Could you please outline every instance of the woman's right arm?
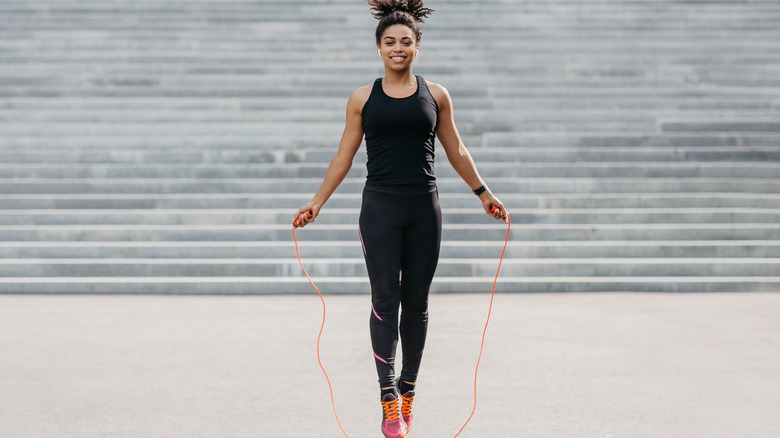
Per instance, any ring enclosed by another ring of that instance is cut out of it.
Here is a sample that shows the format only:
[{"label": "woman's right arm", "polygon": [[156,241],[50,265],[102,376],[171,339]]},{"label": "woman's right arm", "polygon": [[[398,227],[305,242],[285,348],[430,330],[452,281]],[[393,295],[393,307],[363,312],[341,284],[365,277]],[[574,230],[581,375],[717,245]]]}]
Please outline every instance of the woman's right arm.
[{"label": "woman's right arm", "polygon": [[[347,103],[346,120],[344,131],[341,138],[337,152],[331,161],[322,184],[311,200],[298,210],[295,217],[298,221],[297,226],[302,227],[314,221],[319,214],[320,210],[344,179],[350,170],[355,156],[363,140],[364,132],[363,133],[361,112],[370,92],[370,88],[362,87],[351,94]],[[311,217],[307,216],[307,211],[311,211]]]}]

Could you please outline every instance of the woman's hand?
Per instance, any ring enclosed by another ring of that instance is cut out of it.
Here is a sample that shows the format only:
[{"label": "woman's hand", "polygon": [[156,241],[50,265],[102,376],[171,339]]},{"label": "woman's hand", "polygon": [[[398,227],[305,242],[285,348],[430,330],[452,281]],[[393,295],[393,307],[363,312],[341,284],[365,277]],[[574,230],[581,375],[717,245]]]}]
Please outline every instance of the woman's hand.
[{"label": "woman's hand", "polygon": [[298,210],[293,221],[293,226],[296,228],[300,227],[301,228],[316,220],[316,218],[318,215],[321,207],[310,201]]},{"label": "woman's hand", "polygon": [[508,214],[505,207],[501,201],[488,191],[487,191],[482,194],[479,197],[487,214],[497,219],[501,220],[508,221]]}]

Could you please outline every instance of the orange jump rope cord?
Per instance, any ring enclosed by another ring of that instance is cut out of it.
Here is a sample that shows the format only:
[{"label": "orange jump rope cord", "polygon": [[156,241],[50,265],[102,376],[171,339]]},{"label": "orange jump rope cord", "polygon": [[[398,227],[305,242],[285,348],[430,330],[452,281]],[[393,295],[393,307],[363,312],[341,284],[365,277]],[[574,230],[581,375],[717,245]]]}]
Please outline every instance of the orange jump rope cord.
[{"label": "orange jump rope cord", "polygon": [[298,261],[305,275],[318,294],[321,300],[323,312],[321,325],[317,339],[317,344],[316,349],[318,362],[321,369],[324,374],[327,381],[329,390],[334,413],[337,422],[341,430],[347,438],[349,438],[340,421],[337,411],[331,383],[328,375],[322,363],[320,353],[320,340],[324,327],[326,316],[326,309],[324,297],[307,272],[301,260],[299,252],[297,239],[295,231],[295,227],[293,227],[293,234]]},{"label": "orange jump rope cord", "polygon": [[505,242],[502,251],[492,289],[489,309],[482,335],[480,349],[474,375],[474,389],[473,408],[469,417],[453,438],[457,438],[465,428],[474,415],[477,405],[477,377],[480,363],[483,352],[486,333],[492,312],[493,305],[497,281],[510,236],[511,220],[507,214],[507,233]]},{"label": "orange jump rope cord", "polygon": [[[471,420],[476,410],[477,402],[477,378],[481,359],[483,352],[486,333],[492,312],[495,293],[498,277],[510,236],[511,224],[511,219],[507,214],[507,233],[505,242],[502,251],[492,289],[489,309],[482,335],[480,348],[474,376],[474,390],[473,407],[470,415],[457,433],[453,438],[457,438]],[[328,384],[334,413],[337,422],[341,430],[345,437],[349,438],[340,421],[337,411],[331,383],[327,373],[321,361],[320,352],[320,340],[325,323],[326,313],[326,309],[324,297],[307,272],[301,260],[295,230],[293,226],[293,234],[298,261],[305,275],[318,294],[322,302],[323,312],[322,322],[317,340],[317,357],[319,365],[324,374]]]}]

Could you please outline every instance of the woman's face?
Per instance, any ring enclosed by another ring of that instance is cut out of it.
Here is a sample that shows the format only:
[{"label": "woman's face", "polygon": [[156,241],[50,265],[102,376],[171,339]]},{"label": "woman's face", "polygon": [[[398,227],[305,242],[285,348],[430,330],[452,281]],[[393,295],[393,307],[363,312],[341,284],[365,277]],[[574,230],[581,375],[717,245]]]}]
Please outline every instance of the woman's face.
[{"label": "woman's face", "polygon": [[395,24],[385,29],[378,46],[380,54],[386,67],[393,69],[405,69],[410,67],[416,55],[419,45],[411,28],[402,24]]}]

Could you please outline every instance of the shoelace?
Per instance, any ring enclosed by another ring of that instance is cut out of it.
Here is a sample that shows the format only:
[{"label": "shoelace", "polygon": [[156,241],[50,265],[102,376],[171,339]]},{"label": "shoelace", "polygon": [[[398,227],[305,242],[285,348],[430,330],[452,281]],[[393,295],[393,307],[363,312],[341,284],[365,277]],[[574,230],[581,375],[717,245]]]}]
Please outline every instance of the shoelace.
[{"label": "shoelace", "polygon": [[383,409],[385,421],[393,421],[398,420],[399,416],[398,401],[397,399],[395,400],[383,401],[381,402]]},{"label": "shoelace", "polygon": [[406,397],[403,395],[401,395],[402,400],[401,415],[404,417],[411,417],[412,405],[414,398],[414,396],[410,397]]}]

